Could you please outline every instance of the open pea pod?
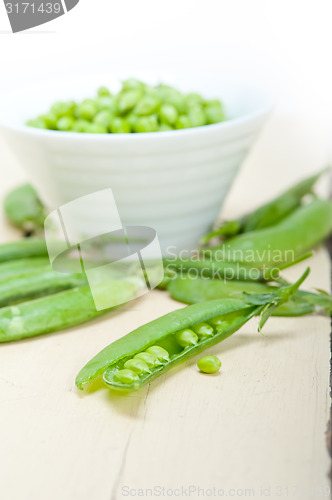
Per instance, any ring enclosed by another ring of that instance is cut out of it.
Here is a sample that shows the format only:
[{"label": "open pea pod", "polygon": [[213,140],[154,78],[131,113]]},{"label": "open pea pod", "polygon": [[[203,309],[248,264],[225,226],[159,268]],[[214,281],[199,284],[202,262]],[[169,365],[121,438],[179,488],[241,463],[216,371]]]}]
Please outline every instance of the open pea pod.
[{"label": "open pea pod", "polygon": [[260,329],[270,315],[281,304],[288,301],[310,272],[308,268],[300,279],[293,285],[285,287],[263,294],[248,295],[245,300],[229,299],[222,299],[191,305],[167,314],[136,329],[105,348],[84,366],[77,376],[76,381],[77,388],[82,389],[84,385],[101,375],[106,385],[113,389],[121,391],[128,391],[140,389],[144,383],[149,382],[175,365],[230,336],[254,316],[261,315]]}]

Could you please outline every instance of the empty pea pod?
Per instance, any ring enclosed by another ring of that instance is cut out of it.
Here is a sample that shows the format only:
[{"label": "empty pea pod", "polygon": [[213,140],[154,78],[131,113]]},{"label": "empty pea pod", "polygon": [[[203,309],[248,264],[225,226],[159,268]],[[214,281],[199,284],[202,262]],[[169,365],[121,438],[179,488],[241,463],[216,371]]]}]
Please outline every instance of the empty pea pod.
[{"label": "empty pea pod", "polygon": [[[104,383],[111,388],[120,391],[127,391],[136,390],[179,363],[187,359],[230,336],[255,315],[261,315],[260,328],[263,326],[269,316],[278,305],[288,301],[309,273],[309,268],[294,285],[279,288],[274,293],[250,295],[245,300],[229,299],[216,300],[192,305],[165,315],[140,327],[109,345],[86,364],[78,374],[76,380],[77,387],[82,389],[84,385],[92,381],[98,376],[103,375]],[[131,362],[137,360],[138,354],[150,353],[158,359],[159,363],[138,374]],[[206,334],[200,336],[199,331]],[[133,373],[124,372],[129,369]]]}]

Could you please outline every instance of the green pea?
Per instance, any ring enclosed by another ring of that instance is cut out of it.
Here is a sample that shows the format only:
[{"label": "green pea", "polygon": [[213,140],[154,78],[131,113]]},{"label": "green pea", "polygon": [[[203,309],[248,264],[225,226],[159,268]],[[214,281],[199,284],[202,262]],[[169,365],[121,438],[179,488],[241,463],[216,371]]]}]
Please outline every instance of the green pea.
[{"label": "green pea", "polygon": [[91,123],[86,120],[80,119],[79,119],[75,121],[73,125],[72,130],[74,132],[86,133],[89,132],[89,128],[91,124]]},{"label": "green pea", "polygon": [[146,352],[153,355],[159,361],[165,363],[163,362],[167,362],[170,360],[169,355],[169,354],[166,350],[159,346],[152,346],[147,349],[146,348]]},{"label": "green pea", "polygon": [[47,128],[46,124],[44,120],[40,118],[38,118],[36,119],[28,120],[26,123],[27,126],[35,128],[43,129],[47,129]]},{"label": "green pea", "polygon": [[199,105],[195,105],[188,110],[188,116],[190,120],[193,127],[203,126],[207,123],[205,113],[203,107]]},{"label": "green pea", "polygon": [[147,352],[143,352],[136,354],[134,357],[134,359],[143,360],[150,369],[155,367],[157,365],[155,364],[160,364],[160,363],[155,356]]},{"label": "green pea", "polygon": [[219,315],[221,316],[217,316],[213,318],[208,322],[213,325],[217,325],[215,326],[223,324],[225,321],[225,319],[223,315]]},{"label": "green pea", "polygon": [[218,357],[214,356],[205,356],[201,358],[197,361],[197,366],[201,372],[205,373],[210,374],[216,373],[221,367],[221,362]]},{"label": "green pea", "polygon": [[160,108],[159,114],[160,120],[166,124],[171,125],[175,124],[177,120],[178,116],[178,112],[176,108],[173,105],[169,104],[162,104]]},{"label": "green pea", "polygon": [[220,102],[221,101],[211,101],[206,104],[205,111],[205,113],[207,121],[208,124],[212,124],[221,122],[225,120],[225,114],[222,106]]},{"label": "green pea", "polygon": [[195,93],[191,93],[187,95],[185,99],[187,108],[189,108],[196,105],[200,105],[203,104],[203,99],[199,94]]},{"label": "green pea", "polygon": [[173,105],[179,113],[184,113],[186,109],[186,103],[185,98],[182,93],[175,89],[171,87],[164,85],[159,85],[157,89],[158,96],[162,103],[169,104]]},{"label": "green pea", "polygon": [[110,129],[112,133],[129,133],[131,132],[131,128],[129,124],[125,119],[118,117],[116,117],[111,124]]},{"label": "green pea", "polygon": [[139,118],[135,115],[136,114],[131,113],[130,114],[126,116],[126,120],[130,127],[133,132],[136,124]]},{"label": "green pea", "polygon": [[72,129],[74,122],[74,121],[72,118],[63,116],[65,117],[63,117],[59,118],[56,123],[56,126],[57,130],[62,131],[69,131]]},{"label": "green pea", "polygon": [[103,86],[99,87],[99,88],[97,92],[98,97],[109,96],[111,95],[109,90],[106,86]]},{"label": "green pea", "polygon": [[124,384],[131,384],[139,379],[138,375],[133,371],[129,369],[121,369],[123,370],[118,370],[115,374],[115,378],[119,381]]},{"label": "green pea", "polygon": [[135,132],[139,133],[150,132],[154,132],[158,130],[158,121],[156,115],[151,115],[153,116],[150,116],[138,118],[133,127]]},{"label": "green pea", "polygon": [[223,107],[221,101],[217,99],[212,99],[214,100],[208,100],[204,101],[203,105],[205,108],[210,106],[215,107],[220,107],[218,108],[223,109]]},{"label": "green pea", "polygon": [[145,85],[140,81],[134,78],[130,78],[122,82],[122,89],[125,90],[139,89],[143,89]]},{"label": "green pea", "polygon": [[42,115],[41,116],[37,118],[45,122],[47,129],[53,130],[57,129],[56,128],[57,117],[54,114],[50,113]]},{"label": "green pea", "polygon": [[192,124],[188,116],[184,115],[180,115],[175,124],[176,129],[180,129],[191,128],[192,126]]},{"label": "green pea", "polygon": [[95,102],[99,111],[104,110],[110,111],[113,112],[115,111],[114,98],[110,96],[100,96],[102,97],[98,97]]},{"label": "green pea", "polygon": [[161,123],[159,126],[158,130],[161,131],[170,131],[174,130],[172,126],[168,125],[165,123]]},{"label": "green pea", "polygon": [[125,369],[130,369],[139,375],[150,372],[149,368],[146,362],[140,359],[128,359],[124,364]]},{"label": "green pea", "polygon": [[213,335],[214,335],[214,330],[212,326],[207,323],[202,323],[204,322],[196,324],[192,328],[193,330],[197,335],[199,339],[204,339]]},{"label": "green pea", "polygon": [[98,134],[103,133],[108,133],[108,132],[107,128],[102,125],[95,123],[89,123],[87,131],[89,133],[94,133]]},{"label": "green pea", "polygon": [[178,332],[177,332],[175,336],[178,343],[183,347],[189,347],[197,344],[198,340],[198,337],[194,331],[190,329],[185,329]]},{"label": "green pea", "polygon": [[133,89],[135,90],[128,90],[123,92],[118,95],[117,102],[117,110],[120,115],[125,114],[132,110],[138,103],[142,95],[142,94],[141,90],[137,89]]},{"label": "green pea", "polygon": [[226,323],[225,318],[223,315],[210,319],[209,322],[216,330],[219,333],[224,327]]},{"label": "green pea", "polygon": [[102,110],[97,113],[93,119],[93,122],[109,129],[113,120],[114,120],[114,115],[109,111],[106,110]]},{"label": "green pea", "polygon": [[140,116],[145,116],[150,115],[156,112],[160,105],[160,103],[155,97],[148,95],[144,97],[137,103],[134,110],[136,114]]},{"label": "green pea", "polygon": [[77,111],[78,116],[84,119],[91,121],[97,113],[98,111],[98,105],[96,101],[92,99],[86,99],[78,106]]},{"label": "green pea", "polygon": [[66,116],[70,117],[74,116],[76,105],[74,101],[70,101],[66,102],[57,102],[52,105],[50,110],[53,115],[57,118],[60,118]]}]

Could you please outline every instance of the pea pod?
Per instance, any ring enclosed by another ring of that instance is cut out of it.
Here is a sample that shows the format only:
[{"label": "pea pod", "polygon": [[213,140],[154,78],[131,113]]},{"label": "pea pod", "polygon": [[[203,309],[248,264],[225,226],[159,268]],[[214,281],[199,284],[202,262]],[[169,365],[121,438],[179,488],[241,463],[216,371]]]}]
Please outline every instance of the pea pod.
[{"label": "pea pod", "polygon": [[250,264],[254,267],[271,266],[276,263],[288,262],[300,255],[313,248],[324,240],[332,232],[332,202],[328,200],[315,199],[308,204],[297,209],[290,215],[274,226],[239,235],[221,245],[208,248],[201,252],[205,255],[220,260]]},{"label": "pea pod", "polygon": [[298,257],[291,262],[283,264],[278,266],[270,267],[249,266],[244,263],[230,262],[225,262],[213,259],[200,259],[197,255],[190,258],[184,258],[180,257],[163,259],[164,269],[164,278],[158,287],[165,290],[169,281],[173,279],[177,276],[187,276],[191,279],[201,277],[205,279],[212,278],[216,279],[252,281],[257,282],[280,281],[280,271],[292,266],[312,256],[312,251]]},{"label": "pea pod", "polygon": [[[34,257],[30,258],[16,259],[11,261],[7,261],[0,263],[0,282],[9,278],[16,276],[25,275],[31,272],[35,272],[37,270],[42,271],[52,270],[50,262],[48,257]],[[1,253],[1,246],[0,251]]]},{"label": "pea pod", "polygon": [[[89,286],[83,286],[79,288],[75,288],[44,297],[28,301],[12,306],[0,308],[0,343],[9,342],[29,338],[70,327],[83,323],[97,317],[110,311],[115,308],[96,310]],[[101,285],[99,292],[108,303],[124,303],[137,296],[138,288],[139,284],[129,280],[114,280],[114,282],[108,281],[107,286]],[[98,291],[95,286],[94,293],[98,293]]]},{"label": "pea pod", "polygon": [[[277,287],[255,282],[241,281],[227,281],[212,279],[205,279],[198,277],[193,280],[187,276],[180,276],[168,281],[166,288],[172,298],[184,303],[189,304],[224,298],[243,298],[243,292],[250,293],[270,293],[276,291]],[[273,314],[275,316],[298,316],[315,312],[321,310],[331,315],[332,307],[332,296],[323,292],[314,293],[298,290],[288,302],[278,307]]]},{"label": "pea pod", "polygon": [[44,239],[38,238],[29,238],[13,242],[7,243],[0,245],[0,262],[4,262],[13,260],[17,259],[21,259],[33,257],[48,257],[47,247]]},{"label": "pea pod", "polygon": [[46,215],[45,209],[34,188],[30,184],[26,183],[16,188],[7,194],[4,200],[4,209],[7,219],[15,226],[22,230],[26,234],[31,234],[43,228],[43,226]]},{"label": "pea pod", "polygon": [[214,237],[221,237],[225,239],[239,234],[261,229],[272,226],[276,224],[289,215],[300,206],[304,197],[312,192],[313,187],[317,181],[326,170],[326,169],[318,173],[302,180],[269,202],[261,206],[252,212],[245,215],[239,219],[227,221],[219,228],[207,234],[201,239],[201,243],[204,244]]},{"label": "pea pod", "polygon": [[[104,349],[85,365],[76,377],[76,386],[81,389],[85,385],[103,373],[103,379],[106,385],[116,390],[125,391],[135,390],[141,388],[143,384],[149,382],[175,365],[230,336],[255,315],[261,315],[260,328],[264,325],[267,319],[277,306],[288,301],[310,272],[308,268],[300,279],[293,285],[281,288],[268,294],[258,294],[246,297],[246,301],[234,299],[223,299],[194,304],[167,314],[140,327],[116,341]],[[129,360],[137,359],[137,355],[146,351],[156,356],[156,365],[138,374],[133,363],[128,364]],[[197,328],[202,322],[213,328],[206,328],[204,336],[201,327]]]},{"label": "pea pod", "polygon": [[231,280],[235,279],[239,280],[260,281],[270,281],[278,278],[278,269],[267,269],[263,270],[245,265],[240,265],[237,263],[220,261],[213,259],[184,259],[179,257],[173,259],[163,258],[164,266],[166,273],[166,281],[168,273],[171,276],[177,274],[188,274],[192,279],[199,276],[204,278],[227,279]]},{"label": "pea pod", "polygon": [[67,274],[55,272],[51,269],[46,271],[40,270],[24,274],[18,277],[13,277],[4,281],[0,281],[0,307],[30,299],[36,297],[47,295],[66,289],[87,285],[85,275],[81,274]]}]

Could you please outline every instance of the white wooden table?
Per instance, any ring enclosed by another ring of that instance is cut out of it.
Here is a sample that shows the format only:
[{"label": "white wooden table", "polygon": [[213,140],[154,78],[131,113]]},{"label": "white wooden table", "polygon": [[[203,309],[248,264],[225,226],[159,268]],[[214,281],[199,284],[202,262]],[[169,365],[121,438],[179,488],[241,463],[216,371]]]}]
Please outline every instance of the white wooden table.
[{"label": "white wooden table", "polygon": [[[124,396],[113,396],[105,387],[87,394],[75,390],[74,381],[78,370],[104,346],[143,323],[181,306],[161,291],[154,291],[124,308],[90,324],[29,340],[0,346],[0,500],[110,500],[143,495],[149,499],[158,496],[200,498],[209,496],[243,498],[295,498],[301,500],[327,497],[330,464],[325,435],[329,414],[329,347],[330,319],[325,317],[271,318],[265,328],[265,337],[257,333],[257,319],[253,320],[238,333],[209,350],[221,358],[223,365],[220,375],[210,377],[197,373],[196,358],[181,365],[139,392]],[[277,117],[269,123],[246,163],[224,208],[225,215],[235,216],[267,198],[295,180],[321,167],[325,159],[321,144],[299,117]],[[330,289],[330,264],[327,252],[321,248],[311,262],[312,272],[305,286]],[[1,193],[26,177],[1,143]],[[0,220],[1,241],[17,238],[17,233]],[[285,275],[290,279],[298,277],[307,264],[300,264]]]}]

